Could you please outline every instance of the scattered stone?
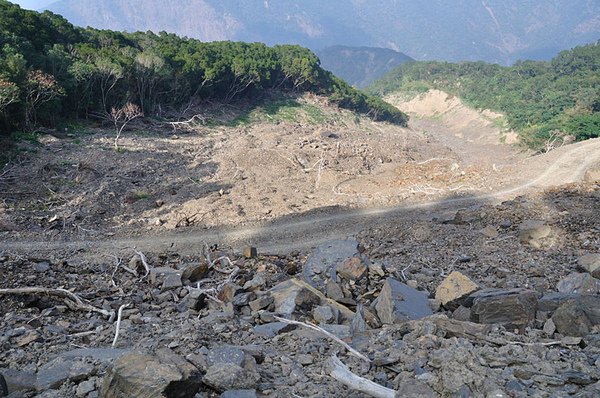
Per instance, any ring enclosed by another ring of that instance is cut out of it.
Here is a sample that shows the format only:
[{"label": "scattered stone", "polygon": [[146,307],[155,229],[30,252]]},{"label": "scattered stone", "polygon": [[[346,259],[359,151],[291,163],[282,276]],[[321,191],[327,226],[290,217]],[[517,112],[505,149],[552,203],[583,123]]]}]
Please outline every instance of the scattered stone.
[{"label": "scattered stone", "polygon": [[209,269],[208,265],[205,263],[189,263],[183,267],[181,279],[185,281],[189,281],[190,283],[194,283],[199,281],[203,279],[208,275]]},{"label": "scattered stone", "polygon": [[[252,292],[246,292],[248,293],[243,293],[235,295],[233,298],[232,304],[237,307],[242,307],[247,305],[252,301],[256,299],[256,293]],[[260,308],[258,309],[266,308],[266,305],[265,307]]]},{"label": "scattered stone", "polygon": [[416,290],[392,278],[388,278],[385,283],[379,296],[376,301],[375,307],[379,318],[383,324],[392,324],[406,321],[420,319],[432,314],[426,293]]},{"label": "scattered stone", "polygon": [[562,334],[568,336],[584,337],[592,331],[593,326],[600,324],[600,296],[580,296],[570,300],[557,309],[553,315],[552,320],[556,326],[557,331]]},{"label": "scattered stone", "polygon": [[33,267],[34,271],[40,273],[44,273],[50,270],[50,263],[46,261],[42,261],[44,262],[39,262],[33,265]]},{"label": "scattered stone", "polygon": [[173,275],[177,275],[181,281],[182,271],[167,267],[157,267],[155,268],[151,268],[149,276],[150,283],[156,286],[162,285],[167,277]]},{"label": "scattered stone", "polygon": [[254,278],[244,284],[243,289],[247,291],[256,291],[261,289],[265,286],[266,282],[265,278],[263,274],[257,274]]},{"label": "scattered stone", "polygon": [[220,398],[257,398],[256,390],[252,389],[248,389],[244,390],[230,390],[225,392],[220,395]]},{"label": "scattered stone", "polygon": [[41,341],[42,339],[41,335],[36,331],[34,330],[29,330],[23,335],[19,337],[15,340],[15,344],[19,347],[23,347],[29,345],[29,344],[37,341]]},{"label": "scattered stone", "polygon": [[557,289],[560,293],[571,294],[591,294],[589,295],[597,294],[600,290],[600,281],[587,273],[571,273],[557,284]]},{"label": "scattered stone", "polygon": [[315,248],[313,252],[309,257],[303,267],[303,277],[305,282],[318,289],[324,292],[326,281],[330,279],[336,280],[335,272],[337,265],[348,259],[360,255],[358,249],[359,243],[354,239],[348,239],[346,240],[337,240],[325,243]]},{"label": "scattered stone", "polygon": [[552,312],[559,308],[563,304],[568,301],[579,296],[573,293],[569,293],[551,292],[541,297],[538,301],[538,311],[547,312]]},{"label": "scattered stone", "polygon": [[280,334],[287,333],[296,329],[297,325],[292,325],[281,322],[274,322],[256,326],[252,329],[254,334],[258,336],[264,337],[269,339],[274,337]]},{"label": "scattered stone", "polygon": [[68,381],[77,382],[88,378],[94,371],[94,365],[81,359],[71,359],[58,357],[53,360],[41,366],[37,372],[36,383],[36,387],[38,391],[42,391],[59,388],[64,382]]},{"label": "scattered stone", "polygon": [[456,320],[466,322],[466,321],[470,321],[471,317],[471,309],[463,306],[459,306],[452,314],[452,318]]},{"label": "scattered stone", "polygon": [[235,364],[225,364],[221,363],[209,367],[202,380],[204,384],[209,386],[220,392],[224,392],[230,390],[254,389],[261,377],[255,372],[249,371]]},{"label": "scattered stone", "polygon": [[363,278],[367,273],[368,267],[360,257],[355,256],[345,260],[341,263],[337,265],[336,270],[339,275],[343,278],[347,280],[357,281]]},{"label": "scattered stone", "polygon": [[331,324],[329,323],[337,323],[337,318],[335,314],[331,307],[327,306],[316,306],[313,310],[313,319],[319,323]]},{"label": "scattered stone", "polygon": [[552,319],[548,319],[544,324],[543,328],[544,334],[545,332],[548,336],[552,336],[555,333],[556,329],[556,327],[553,320]]},{"label": "scattered stone", "polygon": [[250,308],[254,311],[258,311],[264,309],[268,307],[272,304],[274,303],[274,297],[271,295],[264,295],[250,302],[249,303]]},{"label": "scattered stone", "polygon": [[519,227],[519,238],[522,243],[528,244],[533,247],[536,248],[542,247],[539,242],[540,240],[548,237],[552,233],[552,228],[542,221],[536,220],[527,220],[522,223]]},{"label": "scattered stone", "polygon": [[232,346],[223,346],[210,350],[207,356],[207,362],[208,366],[212,366],[218,364],[234,364],[242,367],[246,358],[245,352],[239,348]]},{"label": "scattered stone", "polygon": [[163,283],[160,290],[164,291],[173,290],[182,286],[182,280],[180,275],[175,273],[167,275],[166,276]]},{"label": "scattered stone", "polygon": [[122,397],[141,398],[151,397],[184,398],[193,398],[201,386],[201,375],[197,368],[183,358],[178,356],[168,349],[160,349],[155,354],[139,351],[127,353],[116,360],[113,366],[105,377],[101,394],[102,398],[118,398]]},{"label": "scattered stone", "polygon": [[96,390],[95,380],[86,380],[79,383],[79,384],[76,389],[76,395],[79,397],[85,397],[90,393]]},{"label": "scattered stone", "polygon": [[20,371],[8,368],[0,368],[0,374],[4,376],[9,392],[33,391],[36,390],[36,375],[32,373],[24,371]]},{"label": "scattered stone", "polygon": [[508,290],[494,289],[487,289],[475,293],[469,296],[469,301],[472,301],[471,312],[471,319],[473,322],[486,324],[502,324],[508,326],[524,326],[530,324],[535,318],[537,306],[537,293],[533,291],[521,289],[512,289]]},{"label": "scattered stone", "polygon": [[487,226],[479,231],[481,234],[489,238],[493,239],[498,237],[498,232],[495,226]]},{"label": "scattered stone", "polygon": [[339,310],[341,318],[340,320],[350,320],[354,317],[354,313],[344,306],[326,297],[319,291],[307,283],[294,278],[280,283],[269,290],[274,299],[275,311],[280,314],[289,315],[297,310],[302,309],[309,311],[312,310],[312,307],[319,304],[328,305],[335,309]]},{"label": "scattered stone", "polygon": [[339,284],[330,279],[326,283],[326,296],[334,300],[338,301],[344,298],[344,295],[342,289]]},{"label": "scattered stone", "polygon": [[249,246],[244,248],[243,254],[246,259],[252,259],[257,257],[257,249],[258,248]]},{"label": "scattered stone", "polygon": [[461,299],[478,290],[478,286],[463,274],[457,271],[453,271],[436,289],[435,298],[441,301],[441,304],[446,307],[451,304],[456,303]]},{"label": "scattered stone", "polygon": [[591,253],[580,257],[578,260],[578,264],[580,268],[584,271],[589,273],[595,278],[600,278],[600,253]]}]

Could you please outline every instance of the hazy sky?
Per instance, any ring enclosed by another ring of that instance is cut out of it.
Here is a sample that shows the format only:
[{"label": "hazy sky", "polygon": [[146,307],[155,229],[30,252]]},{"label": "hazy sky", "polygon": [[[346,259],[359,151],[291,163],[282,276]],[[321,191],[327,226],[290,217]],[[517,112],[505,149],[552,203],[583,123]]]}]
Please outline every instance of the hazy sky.
[{"label": "hazy sky", "polygon": [[14,3],[18,4],[23,8],[31,9],[36,10],[43,8],[57,0],[8,0]]}]

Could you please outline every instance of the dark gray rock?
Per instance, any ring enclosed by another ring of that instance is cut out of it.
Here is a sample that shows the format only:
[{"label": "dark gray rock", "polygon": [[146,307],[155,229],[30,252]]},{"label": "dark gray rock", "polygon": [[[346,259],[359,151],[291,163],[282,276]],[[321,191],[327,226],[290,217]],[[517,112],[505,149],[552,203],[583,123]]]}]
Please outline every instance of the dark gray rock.
[{"label": "dark gray rock", "polygon": [[153,354],[148,352],[136,351],[128,353],[118,358],[105,378],[100,396],[104,398],[119,398],[123,397],[140,398],[160,398],[164,397],[171,398],[193,398],[201,386],[201,375],[197,368],[185,359],[177,355],[168,349],[162,349]]},{"label": "dark gray rock", "polygon": [[70,359],[58,357],[40,367],[36,376],[36,388],[40,391],[59,388],[64,382],[69,381],[77,382],[87,378],[95,371],[95,367],[92,364],[81,359]]},{"label": "dark gray rock", "polygon": [[568,301],[559,307],[552,316],[552,320],[554,323],[558,332],[564,335],[571,336],[582,337],[588,335],[592,330],[593,326],[600,324],[600,296],[583,295]]},{"label": "dark gray rock", "polygon": [[313,319],[319,323],[331,324],[332,323],[337,323],[337,318],[339,314],[335,314],[333,309],[329,306],[316,306],[313,310]]},{"label": "dark gray rock", "polygon": [[578,297],[578,294],[569,293],[551,292],[541,297],[538,301],[538,305],[537,310],[544,312],[552,312],[568,301],[577,297]]},{"label": "dark gray rock", "polygon": [[31,391],[36,389],[36,375],[32,373],[19,371],[17,370],[6,368],[0,368],[0,374],[4,376],[9,392],[22,391]]},{"label": "dark gray rock", "polygon": [[344,299],[344,295],[342,289],[339,284],[335,282],[332,280],[328,280],[326,283],[325,292],[327,297],[337,301]]},{"label": "dark gray rock", "polygon": [[212,349],[208,352],[207,359],[208,366],[212,366],[218,364],[234,364],[239,366],[243,366],[246,356],[245,352],[239,348],[232,346],[224,346]]},{"label": "dark gray rock", "polygon": [[315,249],[309,257],[303,267],[303,277],[306,282],[312,286],[324,292],[327,279],[332,279],[337,282],[336,269],[337,266],[346,260],[359,255],[358,247],[359,243],[354,239],[348,239],[346,240],[338,240],[325,243],[315,248]]},{"label": "dark gray rock", "polygon": [[587,273],[572,273],[560,281],[557,285],[557,289],[560,293],[573,294],[598,294],[600,290],[600,280],[596,279],[591,275]]},{"label": "dark gray rock", "polygon": [[254,311],[258,311],[262,309],[264,309],[268,307],[273,303],[274,303],[274,298],[270,295],[264,295],[250,302],[249,303],[250,308]]},{"label": "dark gray rock", "polygon": [[250,389],[246,390],[231,390],[227,391],[220,395],[220,398],[255,398],[257,397],[256,390]]},{"label": "dark gray rock", "polygon": [[209,368],[203,378],[203,383],[220,392],[235,390],[254,389],[261,378],[257,372],[249,371],[237,365],[231,364],[217,364],[210,367]]},{"label": "dark gray rock", "polygon": [[500,324],[508,326],[524,326],[529,324],[535,320],[537,307],[538,293],[533,291],[521,289],[511,289],[507,290],[499,289],[488,289],[472,294],[468,299],[473,303],[471,309],[471,321],[478,323],[489,324]]},{"label": "dark gray rock", "polygon": [[232,304],[237,307],[242,307],[248,305],[250,301],[255,300],[257,295],[253,292],[246,292],[248,293],[243,293],[235,295],[233,299]]},{"label": "dark gray rock", "polygon": [[390,324],[420,319],[433,314],[429,305],[427,293],[422,292],[412,288],[407,285],[392,278],[388,278],[385,283],[379,296],[376,301],[375,306],[376,311],[379,318],[383,324]]},{"label": "dark gray rock", "polygon": [[271,338],[283,333],[287,333],[296,329],[297,325],[292,325],[281,322],[274,322],[256,326],[252,330],[255,335],[267,338]]},{"label": "dark gray rock", "polygon": [[34,271],[40,273],[44,273],[50,270],[50,263],[46,261],[42,261],[44,262],[39,262],[33,265],[33,267]]}]

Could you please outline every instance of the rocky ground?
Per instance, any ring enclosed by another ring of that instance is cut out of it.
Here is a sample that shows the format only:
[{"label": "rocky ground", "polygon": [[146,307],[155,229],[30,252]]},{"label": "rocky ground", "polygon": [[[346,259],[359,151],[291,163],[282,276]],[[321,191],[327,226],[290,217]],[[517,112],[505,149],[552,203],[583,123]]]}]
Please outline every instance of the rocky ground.
[{"label": "rocky ground", "polygon": [[[184,257],[173,251],[137,253],[130,247],[95,259],[78,252],[31,250],[24,252],[0,250],[0,315],[0,371],[8,385],[0,394],[15,397],[307,397],[368,396],[342,383],[332,360],[335,355],[355,374],[389,389],[384,396],[421,397],[559,397],[568,396],[589,397],[600,396],[600,293],[600,185],[588,183],[570,185],[496,204],[481,204],[436,218],[402,219],[364,231],[356,237],[329,242],[309,252],[274,256],[247,247],[243,255],[233,254],[242,248],[198,245],[196,256]],[[366,357],[361,359],[322,331],[335,336]],[[48,290],[22,291],[25,287],[42,287]],[[302,321],[305,325],[291,324],[285,320]],[[317,324],[321,331],[306,327]]]}]

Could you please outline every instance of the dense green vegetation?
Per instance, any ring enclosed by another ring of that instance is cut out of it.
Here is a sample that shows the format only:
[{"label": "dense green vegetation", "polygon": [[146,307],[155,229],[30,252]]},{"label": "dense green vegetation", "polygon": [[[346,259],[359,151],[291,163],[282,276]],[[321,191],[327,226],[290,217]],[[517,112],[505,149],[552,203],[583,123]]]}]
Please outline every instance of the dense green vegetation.
[{"label": "dense green vegetation", "polygon": [[578,140],[600,137],[600,42],[562,52],[550,62],[521,61],[509,67],[479,62],[451,63],[423,62],[402,65],[371,86],[368,91],[381,96],[394,91],[423,92],[430,88],[437,88],[458,96],[475,107],[496,110],[505,114],[510,127],[521,133],[524,142],[535,149],[558,136],[572,135]]},{"label": "dense green vegetation", "polygon": [[50,12],[39,13],[23,10],[5,0],[0,0],[0,130],[4,134],[21,129],[31,131],[40,126],[54,126],[66,118],[93,117],[109,120],[120,115],[125,118],[132,109],[149,117],[164,118],[182,114],[182,110],[206,101],[224,102],[258,100],[274,90],[282,92],[310,92],[326,96],[340,106],[368,115],[374,119],[406,124],[406,115],[379,99],[371,97],[352,88],[348,84],[321,68],[318,58],[307,49],[292,44],[270,47],[260,43],[222,42],[206,43],[165,33],[128,33],[76,28],[61,17]]}]

